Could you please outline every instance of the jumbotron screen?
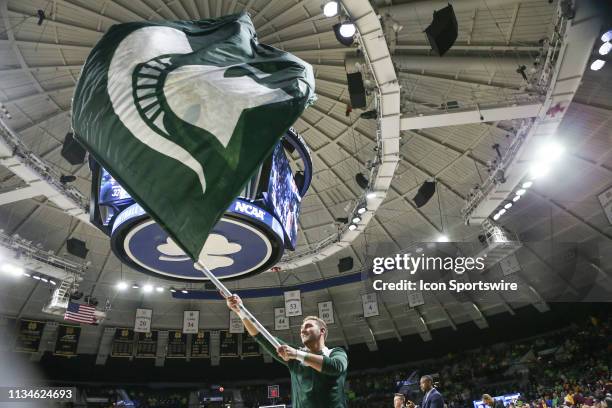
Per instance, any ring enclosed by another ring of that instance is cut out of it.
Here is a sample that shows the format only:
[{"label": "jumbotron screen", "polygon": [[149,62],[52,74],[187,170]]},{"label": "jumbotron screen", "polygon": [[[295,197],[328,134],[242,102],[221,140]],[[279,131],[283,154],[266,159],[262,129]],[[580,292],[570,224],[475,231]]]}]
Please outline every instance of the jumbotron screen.
[{"label": "jumbotron screen", "polygon": [[110,205],[118,204],[127,199],[131,199],[131,197],[127,191],[104,169],[102,167],[101,172],[99,199],[99,204]]},{"label": "jumbotron screen", "polygon": [[297,236],[301,197],[291,169],[283,148],[282,144],[278,144],[273,153],[268,188],[268,199],[274,213],[278,218],[288,239],[287,246],[291,249],[295,249]]}]

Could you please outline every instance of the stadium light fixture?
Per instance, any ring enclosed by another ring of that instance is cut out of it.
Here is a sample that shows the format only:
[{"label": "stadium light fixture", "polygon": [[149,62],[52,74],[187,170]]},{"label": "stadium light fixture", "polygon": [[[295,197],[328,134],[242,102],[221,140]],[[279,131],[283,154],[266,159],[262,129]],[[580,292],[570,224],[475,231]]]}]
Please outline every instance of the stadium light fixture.
[{"label": "stadium light fixture", "polygon": [[156,286],[156,290],[159,294],[160,293],[164,291],[164,288],[160,286],[158,286],[157,288]]},{"label": "stadium light fixture", "polygon": [[509,209],[513,206],[513,203],[509,202],[510,203],[507,203],[504,205],[504,209],[508,210]]},{"label": "stadium light fixture", "polygon": [[186,294],[190,293],[187,291],[189,290],[184,289],[183,290],[182,288],[181,293]]},{"label": "stadium light fixture", "polygon": [[442,234],[438,236],[437,241],[438,242],[449,242],[449,237],[447,235],[443,234]]},{"label": "stadium light fixture", "polygon": [[598,51],[600,55],[604,56],[605,55],[609,54],[609,53],[612,49],[612,42],[606,42],[602,44]]},{"label": "stadium light fixture", "polygon": [[323,8],[323,14],[327,17],[333,17],[337,15],[339,10],[339,6],[337,1],[330,1],[326,2]]},{"label": "stadium light fixture", "polygon": [[546,176],[550,171],[550,166],[546,163],[536,163],[530,167],[529,174],[531,179],[535,179]]},{"label": "stadium light fixture", "polygon": [[503,208],[499,210],[498,213],[501,217],[503,215],[508,211],[505,208]]},{"label": "stadium light fixture", "polygon": [[42,281],[46,283],[50,282],[49,281],[46,277],[41,276],[40,279]]},{"label": "stadium light fixture", "polygon": [[125,282],[123,281],[121,281],[116,284],[117,289],[122,291],[127,289],[128,288],[128,284]]},{"label": "stadium light fixture", "polygon": [[497,213],[493,216],[493,220],[497,221],[500,217],[500,215],[501,214]]},{"label": "stadium light fixture", "polygon": [[143,292],[148,293],[152,292],[153,290],[153,286],[149,284],[145,284],[143,287]]},{"label": "stadium light fixture", "polygon": [[55,281],[51,279],[50,281],[49,279],[49,282],[51,285],[56,286],[56,282]]},{"label": "stadium light fixture", "polygon": [[132,286],[133,289],[138,289],[140,287],[137,283],[133,283]]},{"label": "stadium light fixture", "polygon": [[174,288],[172,287],[168,290],[172,293],[176,293],[178,291]]},{"label": "stadium light fixture", "polygon": [[590,68],[591,70],[596,71],[600,70],[605,64],[607,62],[601,59],[596,59],[591,63]]},{"label": "stadium light fixture", "polygon": [[357,209],[357,213],[361,215],[362,214],[363,214],[367,211],[367,207],[365,206],[361,206]]},{"label": "stadium light fixture", "polygon": [[533,182],[531,181],[527,181],[522,184],[521,188],[526,189],[530,188],[533,184]]},{"label": "stadium light fixture", "polygon": [[353,231],[357,229],[357,225],[353,224],[349,225],[348,229],[351,231]]},{"label": "stadium light fixture", "polygon": [[355,216],[352,220],[352,222],[356,224],[360,222],[361,220],[362,219],[358,216]]},{"label": "stadium light fixture", "polygon": [[32,278],[36,280],[40,280],[41,279],[40,275],[33,275]]},{"label": "stadium light fixture", "polygon": [[601,40],[603,42],[607,42],[612,41],[612,29],[610,30],[609,30],[603,34],[602,33]]},{"label": "stadium light fixture", "polygon": [[521,196],[517,195],[513,198],[514,199],[511,201],[516,202],[519,200],[520,200]]},{"label": "stadium light fixture", "polygon": [[515,194],[518,196],[521,196],[526,193],[526,189],[520,189],[518,190],[517,190]]},{"label": "stadium light fixture", "polygon": [[368,199],[372,199],[376,197],[376,192],[371,191],[367,193],[366,198]]}]

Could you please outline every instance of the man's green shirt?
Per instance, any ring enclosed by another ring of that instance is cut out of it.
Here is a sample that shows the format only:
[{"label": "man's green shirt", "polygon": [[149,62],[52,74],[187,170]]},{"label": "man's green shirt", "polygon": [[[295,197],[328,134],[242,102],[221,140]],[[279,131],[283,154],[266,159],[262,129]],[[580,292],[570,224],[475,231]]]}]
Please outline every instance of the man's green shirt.
[{"label": "man's green shirt", "polygon": [[[322,371],[318,372],[312,368],[301,364],[299,360],[290,360],[286,362],[279,357],[274,347],[259,333],[255,338],[262,348],[276,360],[288,367],[291,376],[292,404],[293,408],[346,408],[346,402],[344,388],[347,373],[348,359],[346,352],[341,348],[332,348],[328,353],[324,353]],[[279,339],[282,344],[286,343]]]}]

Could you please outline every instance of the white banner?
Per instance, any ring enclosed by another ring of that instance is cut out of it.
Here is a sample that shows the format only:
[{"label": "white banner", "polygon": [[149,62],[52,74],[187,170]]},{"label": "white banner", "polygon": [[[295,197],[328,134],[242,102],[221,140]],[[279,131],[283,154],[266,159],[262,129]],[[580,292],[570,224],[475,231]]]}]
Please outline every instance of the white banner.
[{"label": "white banner", "polygon": [[333,324],[334,322],[334,317],[332,301],[328,301],[324,302],[318,303],[319,314],[319,318],[321,318],[325,323],[329,324]]},{"label": "white banner", "polygon": [[408,299],[409,307],[412,308],[423,305],[425,304],[423,296],[421,292],[410,292],[408,295]]},{"label": "white banner", "polygon": [[503,276],[507,276],[521,270],[518,260],[514,254],[512,254],[499,261],[500,266],[502,270]]},{"label": "white banner", "polygon": [[190,333],[198,333],[199,327],[199,311],[184,311],[183,328],[182,332],[185,334]]},{"label": "white banner", "polygon": [[229,333],[244,333],[244,326],[241,319],[237,314],[232,311],[230,311],[229,322]]},{"label": "white banner", "polygon": [[151,325],[152,311],[151,309],[136,309],[136,313],[134,331],[135,332],[149,333]]},{"label": "white banner", "polygon": [[287,317],[296,316],[301,316],[302,312],[300,290],[290,291],[284,292],[285,304],[285,314]]},{"label": "white banner", "polygon": [[362,295],[363,310],[364,312],[364,317],[369,317],[378,316],[379,314],[377,299],[376,293],[370,293]]},{"label": "white banner", "polygon": [[285,308],[276,308],[274,309],[275,321],[275,330],[285,330],[289,329],[289,320],[290,319],[285,316]]},{"label": "white banner", "polygon": [[612,186],[605,191],[598,195],[598,198],[604,212],[610,224],[612,225]]}]

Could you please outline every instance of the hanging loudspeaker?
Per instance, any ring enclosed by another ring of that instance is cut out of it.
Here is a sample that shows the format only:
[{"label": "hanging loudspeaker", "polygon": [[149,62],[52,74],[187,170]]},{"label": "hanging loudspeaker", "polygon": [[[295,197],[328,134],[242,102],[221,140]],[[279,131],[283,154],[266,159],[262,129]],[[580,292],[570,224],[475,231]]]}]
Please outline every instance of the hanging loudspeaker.
[{"label": "hanging loudspeaker", "polygon": [[458,26],[456,17],[452,5],[449,4],[448,6],[434,12],[433,20],[431,24],[426,28],[425,32],[433,51],[440,56],[444,55],[454,44],[458,35]]},{"label": "hanging loudspeaker", "polygon": [[361,72],[356,72],[354,73],[347,73],[348,90],[350,96],[350,100],[352,108],[366,108],[366,97],[364,85]]},{"label": "hanging loudspeaker", "polygon": [[436,184],[434,180],[434,182],[425,181],[419,189],[416,195],[413,199],[417,208],[419,208],[423,206],[431,199],[435,192],[435,188]]}]

